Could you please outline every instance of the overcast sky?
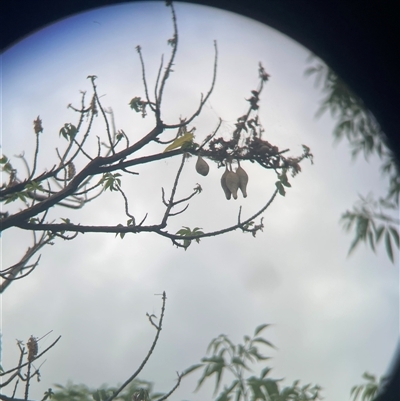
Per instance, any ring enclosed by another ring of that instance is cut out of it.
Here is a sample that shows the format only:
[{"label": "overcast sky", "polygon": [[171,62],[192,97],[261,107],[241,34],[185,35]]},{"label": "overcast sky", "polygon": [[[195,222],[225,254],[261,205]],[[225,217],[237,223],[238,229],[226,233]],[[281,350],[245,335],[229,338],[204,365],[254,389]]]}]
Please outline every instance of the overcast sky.
[{"label": "overcast sky", "polygon": [[[168,296],[164,326],[158,346],[140,378],[156,382],[156,391],[167,391],[175,385],[176,373],[201,360],[211,339],[224,332],[236,343],[262,323],[274,324],[264,334],[279,350],[267,349],[273,378],[286,378],[286,382],[317,383],[324,388],[322,395],[329,401],[349,399],[351,386],[360,383],[364,370],[380,376],[386,372],[397,344],[399,331],[399,268],[390,263],[383,248],[375,255],[362,245],[349,259],[346,255],[353,236],[344,233],[339,224],[340,215],[357,201],[357,193],[384,195],[386,186],[375,159],[368,163],[361,157],[353,163],[346,142],[333,146],[332,130],[334,123],[328,115],[316,121],[314,116],[322,95],[304,75],[309,51],[281,33],[259,23],[231,13],[202,6],[176,3],[180,42],[173,73],[167,84],[163,108],[164,123],[175,123],[195,110],[201,94],[207,91],[211,82],[215,39],[219,50],[217,84],[199,119],[193,122],[198,143],[223,119],[221,133],[230,134],[238,117],[246,113],[250,91],[258,85],[258,61],[262,62],[271,77],[262,94],[260,117],[265,129],[265,139],[296,156],[302,153],[301,144],[309,145],[315,157],[315,165],[305,161],[285,198],[278,196],[264,214],[265,229],[255,237],[237,232],[195,243],[186,251],[173,247],[170,241],[152,234],[127,235],[124,240],[103,234],[85,234],[70,242],[59,241],[44,249],[40,265],[28,278],[11,284],[2,297],[3,368],[11,368],[18,360],[15,338],[26,341],[31,334],[37,337],[54,330],[39,346],[45,348],[60,334],[63,338],[49,353],[41,370],[42,382],[32,384],[31,398],[39,398],[52,384],[73,381],[95,387],[105,383],[112,385],[126,380],[142,361],[155,333],[144,313],[160,314],[161,298],[155,295],[165,290]],[[135,47],[141,44],[149,85],[153,89],[161,54],[169,55],[167,40],[173,36],[170,12],[161,2],[126,4],[99,9],[66,19],[40,30],[8,50],[2,55],[2,151],[9,157],[24,152],[31,161],[35,137],[32,122],[38,115],[44,120],[39,169],[49,168],[58,161],[55,148],[66,146],[57,133],[66,122],[77,123],[77,115],[65,106],[80,104],[80,90],[90,91],[89,75],[98,75],[97,84],[103,105],[114,109],[117,130],[122,128],[134,142],[149,131],[155,122],[151,115],[144,119],[129,108],[128,102],[135,96],[144,96],[139,59]],[[240,205],[246,218],[264,205],[274,191],[275,174],[249,163],[242,164],[249,175],[248,198],[226,201],[220,186],[221,169],[211,162],[207,178],[196,174],[194,157],[187,162],[177,195],[186,197],[198,182],[204,191],[193,199],[186,213],[171,219],[170,233],[186,225],[209,231],[235,224]],[[170,191],[180,158],[137,167],[138,176],[127,176],[122,185],[129,196],[131,210],[139,221],[148,213],[148,224],[159,222],[162,215],[161,186]],[[108,194],[76,213],[61,209],[52,210],[52,216],[67,217],[83,224],[124,224],[123,200],[115,194]],[[11,229],[2,234],[2,268],[16,263],[30,244],[30,234]],[[212,398],[211,386],[192,394],[200,373],[186,378],[171,400],[205,401]],[[104,125],[98,117],[91,135],[104,135]]]}]

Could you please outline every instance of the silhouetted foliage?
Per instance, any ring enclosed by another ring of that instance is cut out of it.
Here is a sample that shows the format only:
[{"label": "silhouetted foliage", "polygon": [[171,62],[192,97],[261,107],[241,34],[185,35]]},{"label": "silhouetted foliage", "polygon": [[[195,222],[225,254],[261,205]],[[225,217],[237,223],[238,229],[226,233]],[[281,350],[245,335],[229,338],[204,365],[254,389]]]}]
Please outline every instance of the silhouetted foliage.
[{"label": "silhouetted foliage", "polygon": [[395,260],[394,251],[400,248],[399,231],[399,207],[400,181],[399,168],[394,155],[387,145],[387,139],[379,124],[360,98],[326,65],[320,61],[315,63],[305,71],[306,76],[315,75],[315,84],[321,88],[325,96],[316,115],[320,116],[329,110],[336,123],[333,134],[336,141],[347,140],[350,146],[352,157],[355,158],[362,153],[367,161],[373,156],[377,156],[381,162],[381,173],[388,181],[387,194],[376,200],[372,193],[365,196],[359,195],[359,199],[354,205],[352,210],[348,210],[341,216],[341,221],[345,230],[354,232],[354,239],[349,250],[349,254],[353,252],[359,243],[364,242],[375,252],[378,244],[384,239],[387,255],[393,264]]}]

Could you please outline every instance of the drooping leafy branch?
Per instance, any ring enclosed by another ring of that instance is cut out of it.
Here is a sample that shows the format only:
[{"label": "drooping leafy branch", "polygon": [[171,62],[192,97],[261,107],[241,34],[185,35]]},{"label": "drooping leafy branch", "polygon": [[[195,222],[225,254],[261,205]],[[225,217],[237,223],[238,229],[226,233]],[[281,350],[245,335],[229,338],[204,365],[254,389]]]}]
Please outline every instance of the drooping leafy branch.
[{"label": "drooping leafy branch", "polygon": [[[1,273],[4,283],[2,290],[19,275],[37,266],[28,261],[44,244],[51,243],[57,238],[68,240],[74,239],[78,234],[91,232],[112,233],[122,238],[129,233],[151,232],[170,239],[174,245],[186,249],[194,241],[199,242],[201,238],[217,236],[237,229],[255,234],[263,228],[262,219],[257,225],[254,220],[266,210],[278,194],[285,196],[285,189],[291,186],[288,180],[289,172],[293,177],[301,171],[300,163],[307,158],[312,161],[312,155],[309,148],[303,144],[303,153],[296,157],[285,156],[290,149],[281,150],[262,137],[264,130],[259,118],[260,96],[270,76],[259,63],[259,84],[248,99],[249,107],[246,114],[238,118],[235,129],[227,136],[219,135],[220,120],[215,130],[202,141],[196,142],[195,127],[188,128],[201,113],[206,102],[212,94],[216,80],[218,56],[216,41],[212,81],[206,94],[200,96],[199,104],[190,115],[174,123],[165,123],[162,109],[165,92],[178,49],[179,36],[175,9],[172,2],[167,2],[172,14],[173,36],[167,41],[172,49],[165,68],[162,56],[152,99],[140,45],[136,47],[141,65],[145,98],[135,96],[130,102],[130,107],[144,118],[150,113],[154,115],[156,125],[133,144],[123,129],[115,130],[114,113],[102,105],[95,75],[88,76],[92,90],[90,101],[86,102],[86,93],[83,91],[80,108],[69,104],[69,108],[79,116],[77,124],[65,123],[58,133],[66,145],[63,151],[56,149],[58,161],[45,172],[36,174],[40,143],[44,130],[42,120],[38,116],[34,122],[36,145],[31,168],[25,156],[20,156],[26,168],[26,175],[14,167],[14,161],[3,155],[0,161],[3,173],[8,176],[0,190],[0,201],[10,208],[2,213],[0,223],[2,231],[14,228],[43,233],[40,241],[34,241],[34,245],[14,268],[4,269]],[[202,175],[208,175],[209,167],[205,159],[225,169],[220,182],[226,197],[237,199],[238,188],[247,197],[246,187],[249,177],[239,162],[249,161],[273,172],[277,176],[276,189],[262,207],[250,217],[242,220],[240,209],[237,224],[210,233],[202,229],[193,230],[183,224],[183,228],[174,233],[167,231],[170,219],[185,212],[192,198],[202,192],[198,184],[186,197],[176,198],[177,189],[185,163],[190,156],[197,156],[196,171]],[[145,225],[149,213],[139,218],[131,213],[130,201],[124,189],[124,180],[130,175],[139,175],[132,167],[181,156],[181,162],[175,177],[169,197],[162,187],[162,202],[165,209],[161,219],[157,224]],[[106,191],[115,193],[122,198],[127,222],[111,225],[107,224],[88,225],[60,215],[50,219],[48,212],[57,213],[60,206],[72,209],[81,209]],[[104,138],[97,137],[97,149],[93,150],[89,145],[89,138],[95,118],[102,118],[105,127]],[[154,145],[161,147],[160,152],[153,152]],[[236,173],[231,167],[237,163]],[[168,134],[172,129],[174,133],[172,137]],[[143,151],[151,148],[146,155]]]},{"label": "drooping leafy branch", "polygon": [[388,381],[388,376],[382,376],[379,380],[373,375],[366,372],[361,377],[367,382],[360,385],[353,386],[351,390],[351,394],[353,401],[357,401],[360,399],[363,401],[371,401],[375,399],[379,395],[381,395]]},{"label": "drooping leafy branch", "polygon": [[319,61],[306,69],[305,75],[309,76],[314,75],[316,86],[321,87],[325,96],[316,115],[320,116],[329,110],[336,121],[333,136],[337,142],[345,138],[348,141],[353,159],[362,153],[367,161],[374,155],[380,159],[382,175],[388,180],[386,195],[376,200],[372,193],[367,196],[359,195],[359,199],[351,209],[342,214],[341,221],[346,231],[353,230],[354,238],[349,250],[349,254],[353,252],[359,243],[364,242],[375,252],[377,244],[384,238],[387,255],[393,264],[395,260],[395,248],[400,249],[399,230],[400,221],[399,216],[400,180],[399,167],[393,153],[388,146],[386,137],[379,124],[360,98],[327,66]]},{"label": "drooping leafy branch", "polygon": [[263,363],[270,358],[263,355],[259,350],[259,345],[275,348],[273,344],[260,335],[263,330],[267,328],[270,324],[262,324],[256,328],[252,337],[244,335],[244,343],[235,345],[226,335],[221,335],[211,341],[207,349],[209,356],[202,358],[201,363],[191,366],[185,373],[193,372],[203,367],[203,372],[198,382],[197,390],[209,379],[214,375],[215,379],[214,399],[226,375],[233,377],[233,381],[229,380],[217,397],[215,401],[228,401],[233,399],[237,401],[262,401],[300,401],[315,400],[321,398],[319,393],[322,388],[317,385],[311,386],[311,384],[300,386],[297,379],[292,386],[281,388],[280,383],[284,379],[274,379],[267,377],[272,369],[268,367],[264,367],[258,376],[246,377],[245,373],[251,371],[250,364]]}]

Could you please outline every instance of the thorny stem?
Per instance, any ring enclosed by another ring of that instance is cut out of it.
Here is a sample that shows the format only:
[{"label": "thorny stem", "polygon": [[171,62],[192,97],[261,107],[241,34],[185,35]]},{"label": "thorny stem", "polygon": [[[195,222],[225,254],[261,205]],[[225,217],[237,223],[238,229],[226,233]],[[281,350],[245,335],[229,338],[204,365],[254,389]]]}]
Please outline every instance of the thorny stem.
[{"label": "thorny stem", "polygon": [[110,129],[107,117],[100,101],[97,92],[97,87],[95,83],[96,76],[92,75],[87,77],[91,79],[91,81],[96,101],[101,111],[106,125],[106,129],[109,142],[111,151],[114,156],[116,154],[115,153],[113,141],[111,137]]},{"label": "thorny stem", "polygon": [[164,90],[165,84],[169,76],[173,62],[175,58],[178,46],[178,30],[175,11],[173,3],[172,2],[168,4],[171,8],[172,17],[173,23],[174,33],[172,41],[172,49],[171,56],[162,78],[157,98],[156,99],[156,119],[158,125],[161,121],[161,108],[162,98]]},{"label": "thorny stem", "polygon": [[197,110],[193,113],[191,117],[187,119],[184,119],[182,123],[169,125],[165,124],[162,126],[166,129],[168,129],[179,128],[189,124],[198,116],[199,116],[204,105],[210,96],[214,88],[215,84],[217,71],[218,53],[217,43],[218,42],[214,41],[215,56],[214,63],[213,77],[211,86],[204,99],[202,95],[201,99],[200,104]]},{"label": "thorny stem", "polygon": [[111,401],[116,398],[121,391],[131,382],[136,378],[146,364],[150,357],[157,343],[160,334],[162,329],[162,325],[165,311],[166,295],[165,290],[162,296],[163,304],[162,302],[161,314],[158,327],[156,327],[157,332],[152,345],[145,358],[142,362],[138,369],[115,391],[113,395],[109,397],[106,401]]},{"label": "thorny stem", "polygon": [[156,110],[154,107],[154,106],[149,97],[149,96],[146,77],[144,61],[142,55],[140,46],[137,46],[136,48],[139,55],[141,65],[142,69],[142,78],[144,86],[146,98],[149,106],[154,113]]},{"label": "thorny stem", "polygon": [[28,362],[27,375],[26,380],[25,391],[25,395],[24,400],[28,400],[29,389],[31,376],[30,374],[31,368],[31,362]]},{"label": "thorny stem", "polygon": [[125,194],[122,189],[118,184],[117,187],[117,188],[119,192],[120,192],[124,199],[125,209],[125,213],[132,221],[132,225],[135,226],[136,224],[134,216],[129,213],[128,200]]},{"label": "thorny stem", "polygon": [[163,65],[163,61],[164,57],[162,54],[161,58],[161,61],[157,76],[156,82],[154,90],[155,99],[156,105],[158,101],[158,94],[157,92],[159,81],[160,78]]},{"label": "thorny stem", "polygon": [[177,372],[178,378],[178,379],[177,383],[170,392],[169,392],[160,398],[155,401],[162,401],[167,400],[169,396],[171,396],[174,391],[179,387],[182,377],[183,376],[178,373]]},{"label": "thorny stem", "polygon": [[36,141],[34,157],[33,168],[31,173],[28,179],[28,181],[30,181],[34,175],[36,170],[37,164],[37,160],[39,152],[39,133],[36,133]]},{"label": "thorny stem", "polygon": [[[82,126],[84,118],[84,115],[91,109],[85,109],[85,104],[84,106],[86,92],[81,92],[82,94],[81,105],[81,109],[79,110],[75,108],[71,105],[68,105],[68,107],[77,112],[80,113],[79,121],[77,127],[77,134],[80,130],[81,125]],[[65,161],[72,147],[72,142],[70,142],[62,157],[60,158],[60,162],[59,167],[62,168],[66,165]],[[71,161],[76,157],[74,156],[69,160]],[[93,118],[93,114],[90,122],[89,125],[91,125],[91,122]]]}]

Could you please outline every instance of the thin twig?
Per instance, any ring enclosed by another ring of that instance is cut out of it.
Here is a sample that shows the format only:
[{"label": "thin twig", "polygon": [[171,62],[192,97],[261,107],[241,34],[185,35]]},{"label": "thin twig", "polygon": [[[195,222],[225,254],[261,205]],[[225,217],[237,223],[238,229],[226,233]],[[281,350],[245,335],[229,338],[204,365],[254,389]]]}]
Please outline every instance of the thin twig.
[{"label": "thin twig", "polygon": [[111,136],[110,129],[107,117],[100,101],[97,92],[97,87],[95,83],[96,76],[92,75],[87,77],[91,80],[91,81],[95,96],[98,105],[102,113],[103,117],[105,121],[107,134],[109,140],[110,148],[112,153],[115,154],[114,145]]},{"label": "thin twig", "polygon": [[111,401],[116,398],[121,391],[130,383],[136,378],[146,364],[150,357],[157,343],[160,334],[162,329],[162,325],[165,311],[166,295],[165,290],[162,296],[163,304],[162,302],[161,314],[158,326],[156,326],[157,332],[152,345],[145,358],[142,362],[138,369],[115,391],[113,395],[109,397],[106,401]]},{"label": "thin twig", "polygon": [[128,199],[127,198],[121,187],[118,185],[117,184],[117,188],[119,192],[120,192],[124,199],[125,209],[125,214],[131,219],[133,227],[134,226],[136,225],[135,217],[129,213]]},{"label": "thin twig", "polygon": [[39,133],[40,132],[36,133],[36,140],[34,157],[33,168],[31,173],[29,176],[28,180],[30,181],[34,175],[36,170],[37,164],[37,160],[39,152]]},{"label": "thin twig", "polygon": [[146,98],[149,105],[152,111],[155,112],[155,110],[156,110],[151,101],[149,97],[147,82],[146,78],[144,61],[142,55],[140,46],[137,46],[136,49],[139,55],[141,65],[142,69],[142,78],[144,86]]},{"label": "thin twig", "polygon": [[158,94],[156,101],[156,118],[157,124],[161,123],[161,108],[162,98],[164,90],[165,84],[170,74],[171,70],[176,54],[178,46],[178,30],[176,16],[174,6],[172,2],[168,4],[171,8],[173,24],[173,28],[174,32],[173,37],[171,44],[172,46],[172,50],[170,58],[162,78]]},{"label": "thin twig", "polygon": [[218,52],[217,43],[218,42],[214,41],[215,56],[214,63],[213,77],[212,81],[211,86],[205,97],[201,96],[201,99],[200,104],[197,110],[193,113],[191,117],[187,119],[185,119],[185,123],[174,124],[168,125],[169,124],[165,124],[162,126],[166,129],[178,128],[189,124],[200,114],[203,107],[213,91],[215,85],[216,79],[217,70]]},{"label": "thin twig", "polygon": [[157,103],[158,105],[158,94],[157,92],[159,81],[160,78],[163,65],[163,60],[164,56],[162,54],[161,59],[161,61],[157,76],[154,92],[156,105]]},{"label": "thin twig", "polygon": [[171,210],[174,205],[173,202],[180,176],[183,169],[186,157],[185,154],[183,154],[181,163],[177,173],[175,179],[168,204],[161,223],[161,226],[165,226]]},{"label": "thin twig", "polygon": [[163,401],[168,399],[175,391],[179,386],[182,378],[182,374],[181,376],[177,371],[178,379],[177,384],[174,386],[172,390],[160,398],[155,401]]}]

